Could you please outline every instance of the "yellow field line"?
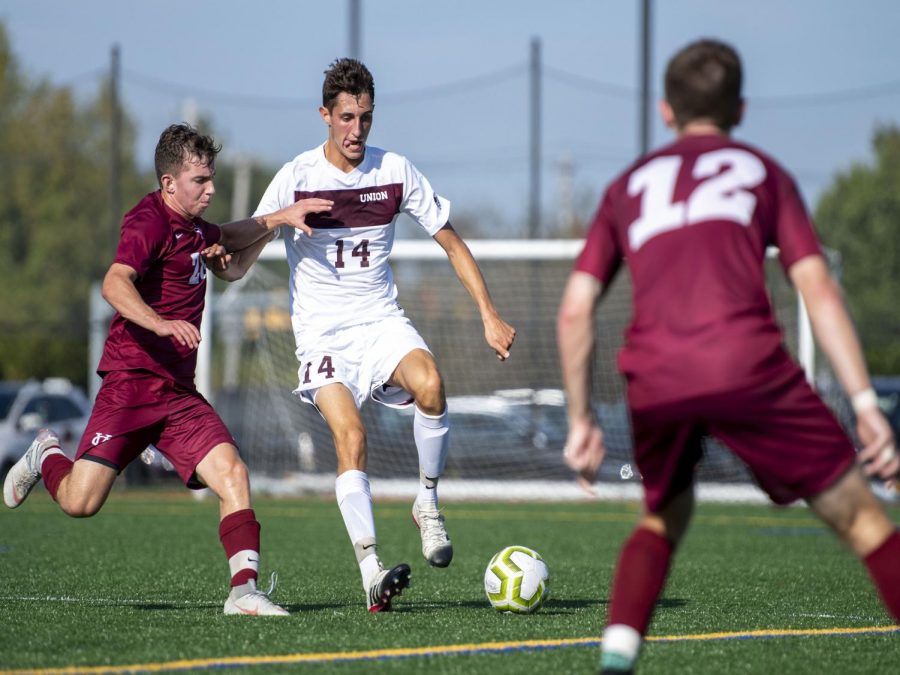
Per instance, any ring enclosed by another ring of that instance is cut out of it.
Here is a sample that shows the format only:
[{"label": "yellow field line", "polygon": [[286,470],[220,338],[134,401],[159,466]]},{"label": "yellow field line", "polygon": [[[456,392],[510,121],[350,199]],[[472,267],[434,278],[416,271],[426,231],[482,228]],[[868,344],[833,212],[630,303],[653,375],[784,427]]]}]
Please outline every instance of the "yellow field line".
[{"label": "yellow field line", "polygon": [[[113,675],[182,670],[193,670],[230,667],[380,660],[387,660],[459,654],[473,654],[598,646],[602,641],[595,637],[580,638],[476,643],[468,644],[342,652],[327,652],[262,656],[247,656],[194,659],[116,666],[73,666],[58,668],[0,671],[0,675],[43,675],[104,674]],[[900,625],[883,626],[813,629],[785,629],[736,632],[721,632],[686,635],[648,636],[647,642],[674,642],[797,637],[835,636],[900,633]]]}]

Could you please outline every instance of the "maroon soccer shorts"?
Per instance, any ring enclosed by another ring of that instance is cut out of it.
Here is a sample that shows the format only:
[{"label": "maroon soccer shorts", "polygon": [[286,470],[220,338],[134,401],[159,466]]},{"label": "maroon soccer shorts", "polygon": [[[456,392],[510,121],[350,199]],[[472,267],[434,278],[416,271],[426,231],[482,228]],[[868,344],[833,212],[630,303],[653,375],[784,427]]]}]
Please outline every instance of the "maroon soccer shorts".
[{"label": "maroon soccer shorts", "polygon": [[646,505],[650,512],[656,512],[692,484],[694,469],[702,455],[701,440],[704,435],[715,436],[747,464],[762,489],[779,505],[814,496],[829,487],[855,463],[855,448],[830,411],[805,381],[802,371],[791,362],[787,361],[756,387],[689,399],[631,411],[635,445],[635,458],[643,480]]},{"label": "maroon soccer shorts", "polygon": [[197,391],[184,388],[167,379],[146,371],[112,371],[105,376],[75,458],[84,458],[109,466],[119,473],[151,443],[157,447],[173,465],[188,488],[197,489],[204,488],[195,475],[196,466],[219,443],[236,444],[228,429],[209,403]]}]

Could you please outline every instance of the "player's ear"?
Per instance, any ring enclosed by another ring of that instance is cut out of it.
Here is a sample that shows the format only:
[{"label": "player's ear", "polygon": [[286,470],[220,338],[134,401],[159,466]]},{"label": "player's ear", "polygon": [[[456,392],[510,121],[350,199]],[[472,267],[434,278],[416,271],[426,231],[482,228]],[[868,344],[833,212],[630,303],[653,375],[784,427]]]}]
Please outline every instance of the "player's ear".
[{"label": "player's ear", "polygon": [[671,106],[665,99],[659,101],[658,106],[659,113],[663,122],[669,129],[676,129],[676,121],[674,112]]},{"label": "player's ear", "polygon": [[175,179],[173,175],[169,174],[163,174],[160,180],[162,190],[168,194],[173,194],[175,190]]},{"label": "player's ear", "polygon": [[326,107],[322,106],[319,109],[320,116],[327,126],[331,127],[331,115],[329,110]]}]

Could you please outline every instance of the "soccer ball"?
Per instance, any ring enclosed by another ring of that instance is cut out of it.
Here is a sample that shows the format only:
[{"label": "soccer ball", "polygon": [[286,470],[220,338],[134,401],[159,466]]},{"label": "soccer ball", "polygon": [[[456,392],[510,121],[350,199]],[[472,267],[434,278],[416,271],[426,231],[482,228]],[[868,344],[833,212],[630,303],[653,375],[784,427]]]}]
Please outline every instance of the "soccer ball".
[{"label": "soccer ball", "polygon": [[550,585],[549,569],[540,555],[532,549],[522,546],[508,546],[493,556],[485,570],[484,585],[487,597],[494,609],[500,612],[528,614],[537,611],[550,594]]}]

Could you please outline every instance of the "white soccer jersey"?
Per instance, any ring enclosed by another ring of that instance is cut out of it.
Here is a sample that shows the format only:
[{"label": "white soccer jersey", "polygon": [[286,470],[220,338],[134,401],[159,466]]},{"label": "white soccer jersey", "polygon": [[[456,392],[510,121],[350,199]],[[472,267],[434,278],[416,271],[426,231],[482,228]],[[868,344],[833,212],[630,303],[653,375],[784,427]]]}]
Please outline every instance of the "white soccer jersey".
[{"label": "white soccer jersey", "polygon": [[351,172],[345,173],[326,160],[323,145],[301,154],[280,169],[268,187],[254,215],[270,213],[302,199],[319,197],[335,203],[330,214],[308,214],[305,221],[314,230],[311,237],[293,228],[283,228],[290,275],[290,305],[295,334],[320,334],[325,331],[379,320],[384,317],[404,314],[396,302],[397,293],[388,259],[393,245],[396,217],[405,212],[433,237],[449,220],[450,202],[435,193],[427,180],[405,157],[367,145],[363,162]]}]

